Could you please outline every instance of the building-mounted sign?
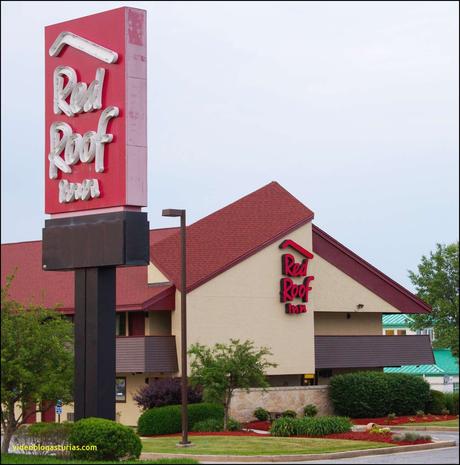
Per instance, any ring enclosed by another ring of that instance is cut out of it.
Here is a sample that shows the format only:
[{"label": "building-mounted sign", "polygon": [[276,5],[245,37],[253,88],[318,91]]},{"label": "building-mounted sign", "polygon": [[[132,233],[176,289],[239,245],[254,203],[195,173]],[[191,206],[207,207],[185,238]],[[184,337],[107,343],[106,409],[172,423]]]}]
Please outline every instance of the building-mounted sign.
[{"label": "building-mounted sign", "polygon": [[[285,240],[279,245],[280,249],[285,249],[289,247],[296,251],[304,257],[300,263],[296,261],[294,255],[288,253],[282,255],[281,259],[282,263],[282,273],[285,277],[280,280],[280,301],[285,303],[285,311],[289,314],[298,314],[307,312],[307,306],[309,291],[311,290],[310,283],[314,278],[313,276],[307,276],[308,268],[308,261],[314,257],[311,253],[292,240]],[[294,278],[300,278],[305,277],[301,282],[296,282]],[[297,298],[304,302],[300,304],[295,303]]]},{"label": "building-mounted sign", "polygon": [[146,11],[133,8],[120,8],[102,13],[84,17],[46,27],[45,32],[45,165],[45,212],[52,214],[80,212],[93,213],[93,210],[124,207],[141,207],[147,205],[147,148],[146,115]]}]

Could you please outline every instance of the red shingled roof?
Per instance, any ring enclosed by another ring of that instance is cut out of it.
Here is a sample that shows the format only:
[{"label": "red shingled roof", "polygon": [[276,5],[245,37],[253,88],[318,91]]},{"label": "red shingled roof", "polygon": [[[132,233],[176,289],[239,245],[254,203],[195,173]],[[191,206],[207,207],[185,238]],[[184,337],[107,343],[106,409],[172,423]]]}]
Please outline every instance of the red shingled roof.
[{"label": "red shingled roof", "polygon": [[[187,227],[187,291],[196,288],[294,230],[313,219],[314,213],[296,199],[275,181]],[[151,310],[174,309],[175,285],[180,288],[180,228],[164,228],[150,231],[150,259],[173,284],[148,286],[147,281],[147,267],[117,268],[117,310]],[[7,274],[18,268],[11,290],[12,297],[24,303],[31,301],[52,307],[59,303],[65,311],[72,311],[74,304],[74,272],[44,272],[41,267],[41,241],[2,245],[2,286]],[[348,249],[317,227],[313,225],[313,251],[404,313],[426,313],[431,310],[428,305]]]},{"label": "red shingled roof", "polygon": [[[61,311],[66,313],[73,312],[74,304],[74,271],[62,272],[42,271],[42,245],[41,241],[8,244],[1,244],[1,275],[2,287],[5,283],[6,276],[11,274],[16,268],[15,277],[11,285],[10,294],[12,298],[25,304],[30,303],[40,304],[49,307],[60,306]],[[147,282],[147,266],[117,268],[117,289],[116,302],[118,311],[174,309],[174,285],[149,286]]]},{"label": "red shingled roof", "polygon": [[[201,285],[302,225],[313,219],[314,213],[294,197],[276,182],[271,183],[187,227],[187,290],[189,291]],[[156,244],[151,245],[151,260],[176,286],[180,288],[180,231],[176,230]]]}]

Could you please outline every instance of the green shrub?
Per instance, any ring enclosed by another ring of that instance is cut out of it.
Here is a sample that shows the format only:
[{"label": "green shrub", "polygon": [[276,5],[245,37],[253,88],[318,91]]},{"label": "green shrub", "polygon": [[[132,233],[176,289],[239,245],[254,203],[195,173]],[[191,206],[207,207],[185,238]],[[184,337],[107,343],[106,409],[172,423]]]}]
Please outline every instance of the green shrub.
[{"label": "green shrub", "polygon": [[330,387],[330,397],[337,414],[355,418],[382,417],[392,413],[399,415],[405,415],[414,414],[417,410],[424,409],[429,396],[429,384],[421,378],[411,375],[388,373],[370,371],[368,372],[359,372],[337,375],[331,378]]},{"label": "green shrub", "polygon": [[430,389],[429,385],[423,378],[414,375],[394,373],[381,373],[387,379],[389,392],[387,393],[390,406],[389,411],[401,416],[414,414],[418,410],[424,410],[430,395]]},{"label": "green shrub", "polygon": [[460,393],[457,392],[453,393],[445,393],[444,396],[446,407],[450,412],[450,414],[454,415],[458,415],[459,413],[459,394]]},{"label": "green shrub", "polygon": [[430,390],[430,396],[428,402],[426,403],[425,412],[438,415],[442,413],[443,409],[447,408],[444,393],[434,390]]},{"label": "green shrub", "polygon": [[297,432],[296,425],[298,420],[293,418],[288,417],[284,417],[276,420],[271,424],[270,432],[272,436],[287,437],[297,435],[296,430]]},{"label": "green shrub", "polygon": [[403,434],[399,433],[400,434],[394,434],[392,437],[393,441],[400,442],[405,441],[409,442],[413,442],[417,440],[424,440],[431,441],[432,439],[433,438],[429,435],[421,435],[417,433],[413,432],[407,432]]},{"label": "green shrub", "polygon": [[196,432],[219,432],[223,431],[224,427],[223,426],[223,420],[212,418],[208,418],[210,419],[200,421],[196,423],[191,427],[191,431]]},{"label": "green shrub", "polygon": [[[196,432],[219,432],[224,431],[224,424],[223,419],[209,418],[209,419],[197,422],[191,427],[191,431]],[[240,423],[233,419],[229,418],[227,423],[227,427],[228,431],[239,431],[242,429]]]},{"label": "green shrub", "polygon": [[318,411],[317,407],[313,404],[309,404],[305,406],[303,410],[304,414],[304,416],[311,417],[313,417],[317,415]]},{"label": "green shrub", "polygon": [[[13,440],[14,444],[18,446],[32,444],[36,444],[42,446],[49,446],[58,444],[67,445],[68,441],[73,425],[73,423],[65,422],[61,423],[41,422],[28,425],[22,425],[16,433]],[[32,452],[36,455],[50,455],[56,452],[55,451],[43,450],[39,450]],[[69,455],[65,452],[57,451],[57,455]]]},{"label": "green shrub", "polygon": [[265,409],[260,407],[256,409],[253,414],[256,419],[260,421],[266,421],[270,419],[270,415],[268,411]]},{"label": "green shrub", "polygon": [[97,450],[92,451],[82,450],[72,450],[71,454],[72,458],[84,460],[118,460],[128,458],[139,458],[142,448],[141,441],[132,428],[120,424],[113,421],[100,418],[86,418],[76,422],[73,426],[69,438],[69,443],[76,446],[82,446],[93,445],[97,446]]},{"label": "green shrub", "polygon": [[282,412],[281,417],[285,418],[286,417],[292,418],[296,418],[297,415],[295,411],[291,410],[286,410]]},{"label": "green shrub", "polygon": [[297,435],[320,436],[324,436],[330,434],[347,432],[351,430],[352,425],[349,418],[345,417],[324,416],[315,418],[311,417],[306,417],[295,419],[287,417],[275,420],[271,427],[270,431],[273,436],[292,436]]},{"label": "green shrub", "polygon": [[[180,432],[182,428],[181,423],[181,405],[167,406],[149,409],[142,413],[138,420],[138,434],[142,436],[145,435],[154,435],[171,434]],[[188,406],[188,422],[190,430],[197,423],[212,418],[222,420],[224,415],[223,407],[219,405],[206,403],[201,403],[197,404],[192,404]]]},{"label": "green shrub", "polygon": [[403,436],[403,441],[412,442],[420,439],[424,439],[425,437],[432,438],[429,436],[423,436],[415,432],[405,432]]},{"label": "green shrub", "polygon": [[241,423],[232,418],[229,418],[227,423],[227,427],[229,431],[241,431],[242,429]]}]

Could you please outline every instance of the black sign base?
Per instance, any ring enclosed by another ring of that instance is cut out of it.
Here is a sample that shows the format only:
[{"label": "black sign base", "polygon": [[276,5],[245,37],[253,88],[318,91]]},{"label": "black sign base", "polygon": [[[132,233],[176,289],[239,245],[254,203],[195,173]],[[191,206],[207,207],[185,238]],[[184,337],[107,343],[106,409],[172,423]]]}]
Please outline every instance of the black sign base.
[{"label": "black sign base", "polygon": [[115,420],[115,378],[116,374],[115,343],[116,267],[111,267],[77,269],[75,273],[75,346],[74,415],[75,421],[82,418],[93,417],[98,417]]},{"label": "black sign base", "polygon": [[149,263],[149,224],[147,220],[147,213],[132,211],[122,211],[117,212],[46,220],[43,232],[43,270],[72,270],[78,268],[109,266],[132,266],[145,265]]},{"label": "black sign base", "polygon": [[116,267],[147,265],[149,261],[149,226],[146,213],[138,211],[122,211],[118,212],[46,220],[43,232],[43,267],[44,271],[75,270],[75,364],[74,419],[97,417],[115,420],[115,386],[116,366],[115,353]]}]

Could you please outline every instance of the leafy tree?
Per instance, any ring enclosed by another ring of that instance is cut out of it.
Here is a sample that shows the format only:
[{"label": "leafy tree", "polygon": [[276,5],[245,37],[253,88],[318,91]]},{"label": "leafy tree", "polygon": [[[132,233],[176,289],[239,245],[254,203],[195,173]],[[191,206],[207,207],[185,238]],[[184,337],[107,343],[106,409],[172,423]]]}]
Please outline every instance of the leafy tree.
[{"label": "leafy tree", "polygon": [[[2,452],[7,453],[13,433],[32,415],[44,407],[48,401],[60,399],[65,403],[72,401],[73,369],[73,324],[56,311],[32,305],[24,306],[10,298],[8,293],[12,278],[8,276],[6,286],[1,291],[1,420],[3,432]],[[15,406],[22,407],[15,411]],[[29,407],[38,405],[35,409]]]},{"label": "leafy tree", "polygon": [[422,256],[417,273],[409,271],[409,276],[416,289],[418,296],[432,306],[432,312],[428,314],[413,315],[413,322],[410,327],[415,330],[432,327],[435,333],[434,346],[439,348],[450,347],[454,355],[458,358],[459,349],[459,242],[447,245],[437,244],[435,252],[430,252],[430,257]]},{"label": "leafy tree", "polygon": [[268,348],[264,347],[257,349],[252,341],[239,342],[240,340],[231,339],[229,344],[219,343],[210,348],[197,343],[191,346],[189,353],[191,357],[191,371],[190,380],[193,385],[201,385],[204,389],[204,396],[207,401],[219,403],[224,406],[224,430],[227,431],[230,405],[234,390],[240,388],[248,390],[252,387],[265,387],[269,385],[265,376],[265,370],[269,367],[273,367],[277,365],[266,361],[266,356],[272,355]]}]

